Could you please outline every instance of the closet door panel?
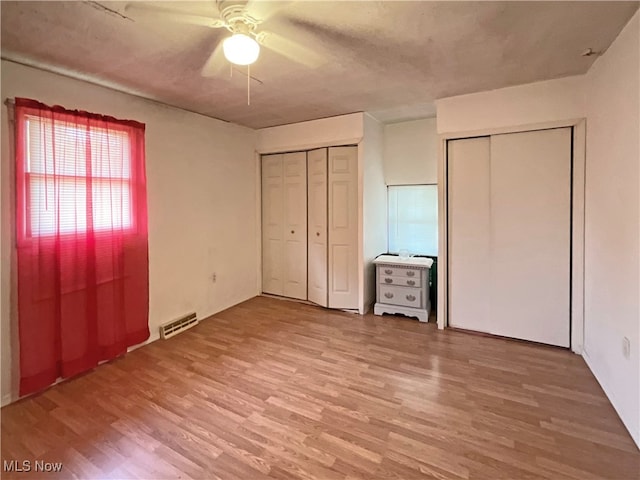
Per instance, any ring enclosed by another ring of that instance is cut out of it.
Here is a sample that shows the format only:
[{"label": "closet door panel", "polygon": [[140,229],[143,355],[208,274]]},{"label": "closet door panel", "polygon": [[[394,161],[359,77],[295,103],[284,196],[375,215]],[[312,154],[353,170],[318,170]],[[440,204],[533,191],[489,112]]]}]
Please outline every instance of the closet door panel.
[{"label": "closet door panel", "polygon": [[448,141],[448,201],[449,301],[449,326],[486,332],[490,330],[488,281],[490,272],[490,137],[479,137]]},{"label": "closet door panel", "polygon": [[[332,245],[332,274],[331,278],[332,290],[334,297],[333,307],[337,307],[337,300],[335,297],[338,295],[348,295],[350,290],[350,256],[352,253],[350,247],[347,245]],[[340,307],[344,309],[348,307]]]},{"label": "closet door panel", "polygon": [[306,152],[283,154],[284,188],[284,292],[284,296],[307,300],[307,165]]},{"label": "closet door panel", "polygon": [[492,333],[510,337],[567,347],[570,341],[569,297],[570,285],[570,228],[571,128],[562,128],[491,136],[491,214],[492,268],[490,286]]},{"label": "closet door panel", "polygon": [[328,307],[327,246],[327,148],[307,152],[308,190],[308,300],[324,307]]},{"label": "closet door panel", "polygon": [[262,288],[263,292],[278,295],[284,295],[284,227],[283,210],[284,206],[283,171],[282,155],[268,155],[262,157],[262,239],[263,271]]},{"label": "closet door panel", "polygon": [[335,308],[358,309],[358,269],[357,253],[358,231],[357,218],[358,207],[357,202],[358,196],[357,147],[331,147],[328,152],[328,238],[329,300],[329,307]]}]

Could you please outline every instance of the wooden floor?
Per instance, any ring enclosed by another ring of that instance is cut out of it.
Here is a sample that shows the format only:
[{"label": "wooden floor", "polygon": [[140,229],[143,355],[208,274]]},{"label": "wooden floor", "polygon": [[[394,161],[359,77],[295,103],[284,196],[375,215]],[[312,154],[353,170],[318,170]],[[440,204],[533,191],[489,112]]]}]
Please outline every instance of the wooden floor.
[{"label": "wooden floor", "polygon": [[2,409],[2,460],[63,462],[62,473],[4,473],[2,478],[187,479],[412,479],[416,478],[547,479],[637,479],[640,474],[640,454],[581,357],[565,350],[451,331],[438,331],[434,325],[394,316],[358,316],[260,296],[214,316],[193,329],[167,341],[157,341],[82,376]]}]

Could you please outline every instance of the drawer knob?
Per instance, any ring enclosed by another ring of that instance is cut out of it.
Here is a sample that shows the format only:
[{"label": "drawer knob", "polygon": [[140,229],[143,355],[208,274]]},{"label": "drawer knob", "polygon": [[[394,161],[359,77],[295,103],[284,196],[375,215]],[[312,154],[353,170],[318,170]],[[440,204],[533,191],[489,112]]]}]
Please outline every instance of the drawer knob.
[{"label": "drawer knob", "polygon": [[407,276],[411,277],[415,276],[415,272],[413,271],[408,271],[406,272]]},{"label": "drawer knob", "polygon": [[320,236],[320,233],[318,232],[316,232],[316,236]]},{"label": "drawer knob", "polygon": [[385,283],[389,284],[393,282],[394,281],[390,278],[386,278],[384,279]]},{"label": "drawer knob", "polygon": [[384,294],[385,297],[389,299],[393,298],[394,294],[388,292]]},{"label": "drawer knob", "polygon": [[296,232],[293,230],[291,230],[291,234],[294,234]]},{"label": "drawer knob", "polygon": [[385,269],[385,274],[392,274],[392,270],[390,269]]},{"label": "drawer knob", "polygon": [[413,286],[417,283],[413,280],[408,280],[407,283],[407,285],[412,286]]},{"label": "drawer knob", "polygon": [[412,302],[416,300],[416,297],[413,295],[407,295],[406,298],[408,301]]}]

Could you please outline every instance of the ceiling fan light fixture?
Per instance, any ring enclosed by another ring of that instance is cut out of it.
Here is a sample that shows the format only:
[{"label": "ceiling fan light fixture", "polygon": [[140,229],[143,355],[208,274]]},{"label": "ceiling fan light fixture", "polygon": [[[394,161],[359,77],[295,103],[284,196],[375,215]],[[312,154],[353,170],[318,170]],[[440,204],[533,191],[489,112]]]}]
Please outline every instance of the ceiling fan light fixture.
[{"label": "ceiling fan light fixture", "polygon": [[229,62],[238,65],[249,65],[254,63],[258,58],[260,51],[260,46],[254,39],[247,35],[240,33],[236,33],[224,40],[223,45],[223,49],[224,55]]}]

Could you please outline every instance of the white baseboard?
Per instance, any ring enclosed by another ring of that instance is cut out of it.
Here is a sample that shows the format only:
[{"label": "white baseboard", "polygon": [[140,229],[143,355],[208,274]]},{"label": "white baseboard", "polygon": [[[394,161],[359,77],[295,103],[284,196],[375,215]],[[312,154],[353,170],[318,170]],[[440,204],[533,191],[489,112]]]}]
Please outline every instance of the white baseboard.
[{"label": "white baseboard", "polygon": [[128,347],[127,352],[127,353],[149,344],[161,338],[160,337],[160,336],[158,328],[156,328],[152,331],[150,328],[150,334],[149,338],[145,341],[139,344],[134,345],[130,347]]},{"label": "white baseboard", "polygon": [[585,362],[599,384],[625,427],[638,448],[640,450],[640,433],[638,425],[629,425],[618,409],[617,405],[619,405],[617,398],[613,392],[608,386],[593,364],[593,360],[588,355],[587,351],[583,348],[582,355],[585,361]]},{"label": "white baseboard", "polygon": [[365,303],[363,311],[363,315],[365,315],[372,311],[375,301],[375,297],[374,299]]},{"label": "white baseboard", "polygon": [[12,400],[12,393],[8,393],[4,395],[3,395],[0,400],[0,407],[3,407],[11,403],[16,400]]}]

